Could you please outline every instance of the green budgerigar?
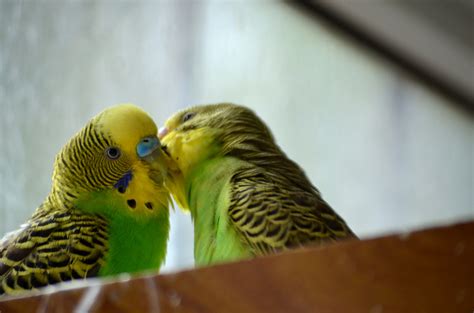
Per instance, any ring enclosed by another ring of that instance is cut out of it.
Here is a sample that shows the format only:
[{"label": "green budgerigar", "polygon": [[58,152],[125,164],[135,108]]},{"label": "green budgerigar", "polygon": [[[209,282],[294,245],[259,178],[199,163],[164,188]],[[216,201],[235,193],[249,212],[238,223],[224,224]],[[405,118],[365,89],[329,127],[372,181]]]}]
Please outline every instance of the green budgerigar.
[{"label": "green budgerigar", "polygon": [[50,193],[28,221],[18,230],[6,235],[0,242],[0,294],[17,294],[25,290],[34,289],[59,282],[90,277],[112,275],[127,272],[133,273],[150,270],[158,270],[164,259],[169,230],[169,194],[163,185],[168,159],[164,158],[157,135],[157,127],[148,114],[138,107],[130,104],[123,104],[106,109],[88,122],[63,148],[56,157]]},{"label": "green budgerigar", "polygon": [[190,210],[194,225],[194,251],[196,264],[203,265],[264,255],[300,246],[356,237],[346,224],[322,198],[319,192],[311,183],[303,171],[296,163],[289,159],[277,145],[269,129],[255,113],[246,107],[230,104],[214,104],[216,105],[195,106],[177,113],[169,118],[159,133],[164,152],[175,162],[170,168],[170,175],[165,183],[181,207]]}]

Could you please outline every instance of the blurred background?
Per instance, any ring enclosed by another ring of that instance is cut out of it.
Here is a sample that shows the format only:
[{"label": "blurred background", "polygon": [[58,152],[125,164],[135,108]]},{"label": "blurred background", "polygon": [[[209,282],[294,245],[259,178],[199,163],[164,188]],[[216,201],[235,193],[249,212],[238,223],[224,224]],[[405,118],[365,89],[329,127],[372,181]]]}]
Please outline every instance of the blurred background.
[{"label": "blurred background", "polygon": [[[269,125],[282,149],[305,170],[324,197],[362,238],[450,223],[474,218],[473,194],[474,108],[472,103],[474,89],[473,4],[468,1],[431,1],[385,2],[364,1],[348,6],[348,1],[310,1],[287,3],[272,1],[116,1],[2,1],[0,5],[0,235],[16,228],[27,219],[48,193],[54,156],[70,137],[94,115],[106,107],[117,103],[132,102],[143,107],[161,124],[172,113],[189,105],[227,101],[245,105],[256,111]],[[172,230],[165,272],[193,266],[193,230],[189,215],[177,210],[172,215]]]}]

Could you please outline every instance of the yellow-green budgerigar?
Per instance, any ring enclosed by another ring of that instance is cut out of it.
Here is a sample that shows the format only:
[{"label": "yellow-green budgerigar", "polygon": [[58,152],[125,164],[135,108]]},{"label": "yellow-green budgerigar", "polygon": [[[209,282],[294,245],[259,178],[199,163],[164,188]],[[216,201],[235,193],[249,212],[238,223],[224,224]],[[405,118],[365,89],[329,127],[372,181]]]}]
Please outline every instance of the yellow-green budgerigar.
[{"label": "yellow-green budgerigar", "polygon": [[129,103],[108,108],[89,121],[62,149],[56,157],[50,193],[28,221],[18,230],[6,235],[0,242],[0,293],[17,294],[25,290],[34,289],[59,282],[98,276],[105,276],[128,272],[132,273],[149,270],[158,270],[164,259],[169,230],[169,192],[164,188],[163,181],[167,166],[157,134],[157,127],[148,114],[138,107]]},{"label": "yellow-green budgerigar", "polygon": [[190,107],[170,117],[158,134],[163,144],[163,149],[174,162],[170,178],[166,183],[175,199],[182,208],[190,210],[194,225],[194,252],[196,264],[203,265],[258,256],[309,244],[319,244],[324,242],[356,237],[342,218],[327,204],[299,166],[287,157],[277,145],[269,129],[255,113],[246,107],[226,103],[220,104]]}]

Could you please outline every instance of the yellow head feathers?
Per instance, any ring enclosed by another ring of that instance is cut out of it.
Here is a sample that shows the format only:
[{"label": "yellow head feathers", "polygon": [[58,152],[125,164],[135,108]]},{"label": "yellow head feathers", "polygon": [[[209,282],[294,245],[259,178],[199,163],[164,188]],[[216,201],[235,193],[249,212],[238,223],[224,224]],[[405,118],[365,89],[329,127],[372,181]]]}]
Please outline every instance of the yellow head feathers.
[{"label": "yellow head feathers", "polygon": [[216,104],[191,107],[175,114],[166,121],[164,128],[160,129],[160,137],[167,150],[185,176],[194,166],[207,159],[217,156],[231,155],[240,158],[246,158],[265,150],[272,153],[278,150],[270,131],[264,123],[253,111],[245,107],[229,103]]},{"label": "yellow head feathers", "polygon": [[90,122],[95,124],[98,130],[111,140],[120,145],[123,150],[133,156],[137,144],[141,139],[146,137],[157,136],[157,126],[149,115],[139,107],[132,104],[121,104],[109,108],[103,111]]},{"label": "yellow head feathers", "polygon": [[[138,107],[130,104],[123,104],[108,108],[89,121],[84,128],[75,135],[56,157],[55,167],[53,175],[53,188],[52,197],[57,201],[73,203],[86,200],[88,209],[95,208],[100,211],[102,206],[111,204],[110,198],[115,201],[114,207],[122,207],[136,215],[144,215],[155,214],[157,208],[167,207],[169,196],[163,185],[163,180],[166,173],[166,164],[161,151],[155,123],[147,113]],[[94,201],[98,202],[96,206],[90,204]]]}]

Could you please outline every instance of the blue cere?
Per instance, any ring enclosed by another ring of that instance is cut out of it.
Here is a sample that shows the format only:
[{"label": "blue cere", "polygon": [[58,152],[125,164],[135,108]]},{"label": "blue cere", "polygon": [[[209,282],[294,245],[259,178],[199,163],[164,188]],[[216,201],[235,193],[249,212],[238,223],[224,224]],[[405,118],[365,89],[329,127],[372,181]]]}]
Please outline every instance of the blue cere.
[{"label": "blue cere", "polygon": [[138,156],[141,157],[145,157],[149,155],[158,148],[160,147],[160,143],[159,139],[155,136],[150,136],[142,139],[139,143],[136,148]]}]

